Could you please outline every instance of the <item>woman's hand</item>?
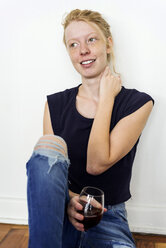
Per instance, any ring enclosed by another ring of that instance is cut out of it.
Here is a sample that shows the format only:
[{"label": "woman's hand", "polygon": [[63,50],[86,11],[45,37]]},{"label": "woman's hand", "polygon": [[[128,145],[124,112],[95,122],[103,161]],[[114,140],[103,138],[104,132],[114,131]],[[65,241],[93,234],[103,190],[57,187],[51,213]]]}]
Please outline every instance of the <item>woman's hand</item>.
[{"label": "woman's hand", "polygon": [[[79,211],[83,209],[83,207],[79,202],[79,196],[77,196],[79,195],[75,196],[71,198],[69,203],[68,204],[67,212],[68,214],[69,219],[73,226],[79,231],[84,231],[84,225],[78,221],[82,221],[84,218],[85,217],[78,212]],[[94,204],[98,206],[100,206],[100,204],[94,201]],[[108,211],[106,210],[108,209],[104,208],[104,212]]]},{"label": "woman's hand", "polygon": [[104,71],[101,77],[100,84],[100,88],[99,95],[100,93],[100,98],[102,98],[106,100],[108,100],[112,97],[115,98],[121,90],[121,80],[120,76],[115,76],[112,74],[110,69],[109,66],[107,66]]},{"label": "woman's hand", "polygon": [[79,213],[78,212],[78,211],[83,209],[82,205],[79,202],[79,196],[75,196],[71,198],[69,203],[68,204],[67,212],[68,214],[69,219],[73,226],[79,231],[84,231],[84,225],[81,223],[78,222],[81,221],[84,219],[84,216]]}]

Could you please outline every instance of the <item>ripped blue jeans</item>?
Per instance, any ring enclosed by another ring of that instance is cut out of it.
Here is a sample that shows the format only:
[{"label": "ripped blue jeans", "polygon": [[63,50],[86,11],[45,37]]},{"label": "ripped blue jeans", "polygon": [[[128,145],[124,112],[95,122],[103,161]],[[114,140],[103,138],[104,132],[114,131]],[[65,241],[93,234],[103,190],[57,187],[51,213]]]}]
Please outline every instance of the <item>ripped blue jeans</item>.
[{"label": "ripped blue jeans", "polygon": [[[68,167],[70,163],[67,154],[67,147],[65,142],[61,137],[53,135],[45,135],[39,139],[35,147],[32,155],[30,159],[27,163],[27,189],[28,211],[29,233],[29,248],[79,248],[81,233],[74,228],[68,219],[66,208],[69,200],[68,187]],[[129,248],[127,247],[135,248],[135,246],[128,224],[126,216],[125,203],[115,205],[113,206],[104,206],[109,210],[103,214],[103,218],[97,226],[90,229],[83,236],[82,248]]]}]

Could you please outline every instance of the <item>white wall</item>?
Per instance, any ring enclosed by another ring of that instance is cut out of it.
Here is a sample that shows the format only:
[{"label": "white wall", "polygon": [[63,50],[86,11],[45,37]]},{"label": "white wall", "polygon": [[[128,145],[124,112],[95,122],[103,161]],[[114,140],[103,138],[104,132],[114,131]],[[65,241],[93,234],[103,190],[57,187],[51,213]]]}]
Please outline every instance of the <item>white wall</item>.
[{"label": "white wall", "polygon": [[46,95],[67,88],[73,87],[80,82],[80,78],[72,67],[62,41],[63,31],[61,24],[63,14],[74,8],[87,8],[100,11],[106,18],[110,22],[114,39],[118,70],[122,73],[123,84],[127,87],[136,88],[153,96],[156,102],[153,111],[142,135],[134,165],[131,189],[133,197],[127,204],[129,215],[129,222],[132,230],[136,231],[166,234],[166,185],[165,178],[166,174],[165,159],[166,118],[165,114],[166,102],[165,93],[166,89],[165,80],[166,37],[165,30],[166,16],[165,18],[166,4],[165,0],[108,0],[82,1],[68,0],[59,2],[52,0],[31,0],[27,1],[19,0],[0,0],[0,80],[1,86],[0,97],[1,119],[1,143],[0,184],[0,222],[13,223],[27,223],[26,190],[26,173],[25,164],[32,152],[33,147],[38,138],[42,135],[42,124],[43,112]]}]

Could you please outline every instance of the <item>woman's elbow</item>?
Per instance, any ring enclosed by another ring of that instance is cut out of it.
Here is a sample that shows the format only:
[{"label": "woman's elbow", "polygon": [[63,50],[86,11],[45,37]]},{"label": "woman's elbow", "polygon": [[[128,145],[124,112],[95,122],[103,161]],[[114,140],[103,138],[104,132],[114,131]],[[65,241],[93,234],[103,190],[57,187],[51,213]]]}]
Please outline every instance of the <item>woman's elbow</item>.
[{"label": "woman's elbow", "polygon": [[94,166],[90,165],[92,166],[88,166],[88,164],[86,168],[87,173],[91,175],[96,176],[102,173],[101,170],[98,169],[96,165]]},{"label": "woman's elbow", "polygon": [[96,176],[101,174],[111,167],[113,165],[105,163],[91,162],[92,163],[87,162],[86,169],[86,170],[88,174]]}]

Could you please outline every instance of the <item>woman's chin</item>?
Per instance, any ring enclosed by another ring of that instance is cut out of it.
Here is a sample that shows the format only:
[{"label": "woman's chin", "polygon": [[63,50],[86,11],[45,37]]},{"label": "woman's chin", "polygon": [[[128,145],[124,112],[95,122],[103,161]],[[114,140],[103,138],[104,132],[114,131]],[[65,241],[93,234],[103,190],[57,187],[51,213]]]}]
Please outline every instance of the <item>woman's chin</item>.
[{"label": "woman's chin", "polygon": [[91,79],[99,77],[103,72],[105,70],[100,70],[96,71],[93,71],[89,72],[91,71],[84,73],[80,73],[81,77],[87,79]]}]

